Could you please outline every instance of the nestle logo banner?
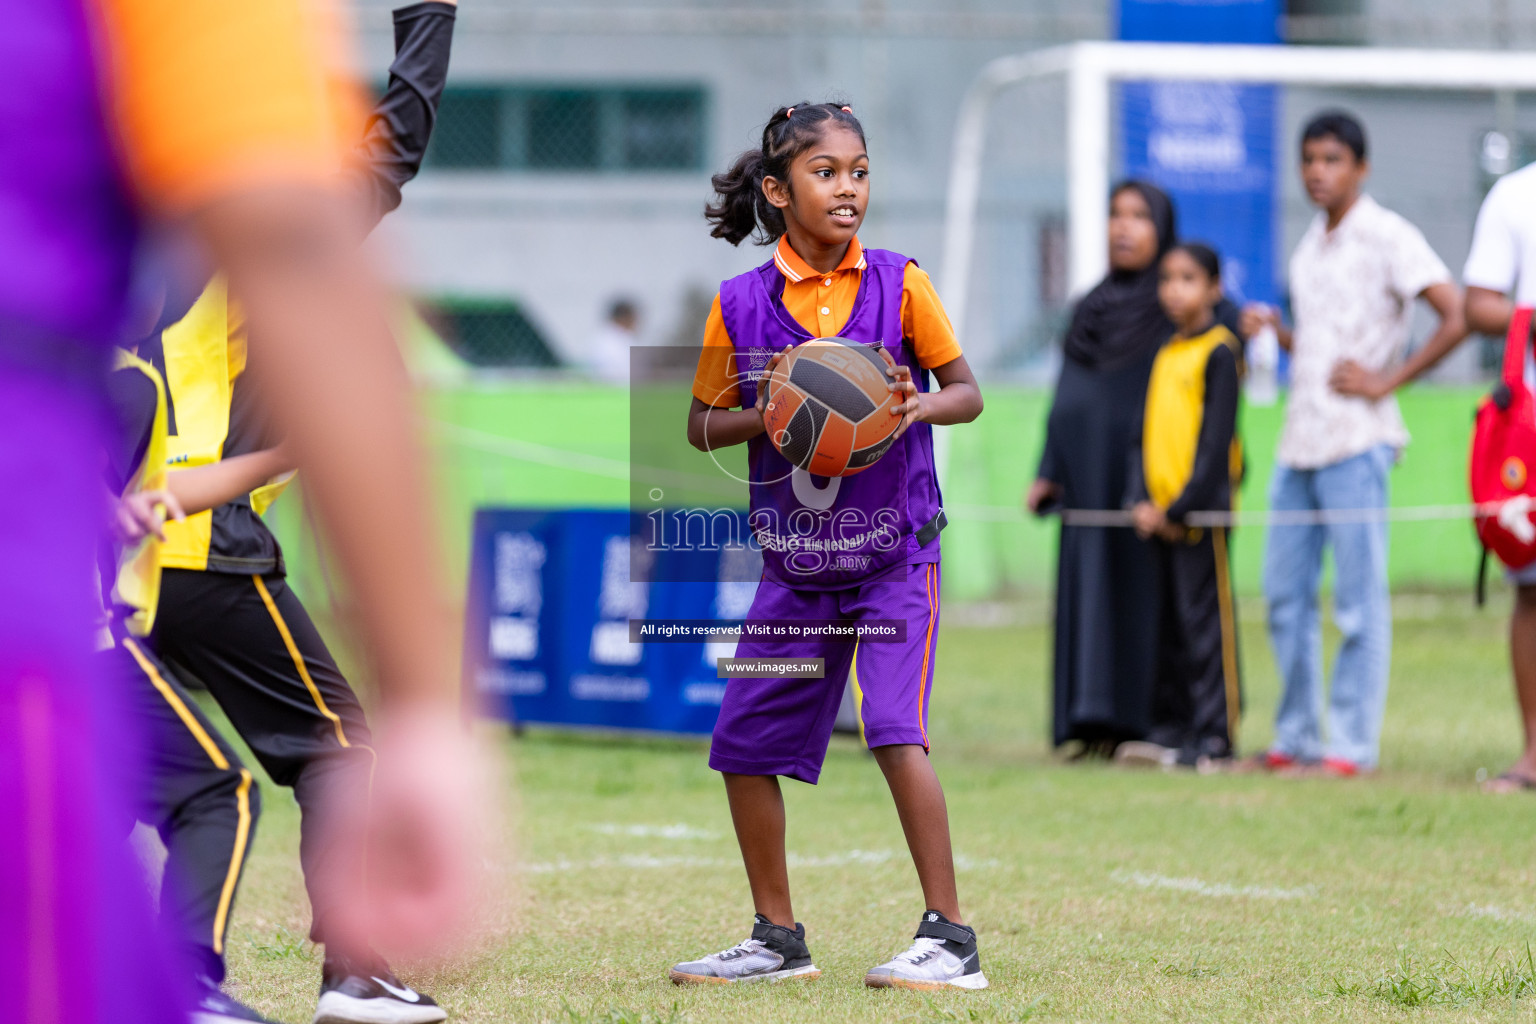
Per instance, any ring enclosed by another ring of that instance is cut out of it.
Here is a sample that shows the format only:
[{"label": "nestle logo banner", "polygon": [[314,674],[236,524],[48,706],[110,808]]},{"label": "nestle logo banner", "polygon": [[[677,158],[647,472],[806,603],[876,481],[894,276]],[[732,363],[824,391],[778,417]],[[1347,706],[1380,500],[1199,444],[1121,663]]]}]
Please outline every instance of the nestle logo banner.
[{"label": "nestle logo banner", "polygon": [[[1224,290],[1233,301],[1275,303],[1279,297],[1275,251],[1277,90],[1274,86],[1185,81],[1125,82],[1119,89],[1121,105],[1121,147],[1124,176],[1148,181],[1166,190],[1178,210],[1179,236],[1211,243],[1221,255]],[[1284,12],[1281,0],[1117,0],[1118,35],[1121,40],[1151,42],[1274,44],[1279,43],[1279,20]]]},{"label": "nestle logo banner", "polygon": [[1284,12],[1282,0],[1118,0],[1117,37],[1127,41],[1278,44],[1280,19]]}]

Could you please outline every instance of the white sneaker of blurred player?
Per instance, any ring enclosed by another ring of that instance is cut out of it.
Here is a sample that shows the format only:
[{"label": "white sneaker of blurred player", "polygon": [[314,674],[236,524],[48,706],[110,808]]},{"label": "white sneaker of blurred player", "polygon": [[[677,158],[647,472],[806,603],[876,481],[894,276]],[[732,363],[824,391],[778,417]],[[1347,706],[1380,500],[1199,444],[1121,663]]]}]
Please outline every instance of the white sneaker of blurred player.
[{"label": "white sneaker of blurred player", "polygon": [[436,1024],[446,1019],[447,1014],[434,1000],[400,981],[380,959],[368,969],[352,965],[327,963],[322,982],[322,990],[313,1024]]},{"label": "white sneaker of blurred player", "polygon": [[729,949],[708,955],[697,961],[680,963],[669,969],[668,978],[676,984],[721,984],[762,981],[776,981],[794,978],[815,979],[822,973],[813,964],[806,944],[804,924],[797,924],[794,930],[772,923],[761,915],[756,915],[754,927],[748,939]]},{"label": "white sneaker of blurred player", "polygon": [[937,911],[929,910],[924,915],[911,947],[866,974],[866,986],[927,990],[951,987],[972,990],[986,989],[989,984],[981,968],[975,933],[969,926],[953,924]]}]

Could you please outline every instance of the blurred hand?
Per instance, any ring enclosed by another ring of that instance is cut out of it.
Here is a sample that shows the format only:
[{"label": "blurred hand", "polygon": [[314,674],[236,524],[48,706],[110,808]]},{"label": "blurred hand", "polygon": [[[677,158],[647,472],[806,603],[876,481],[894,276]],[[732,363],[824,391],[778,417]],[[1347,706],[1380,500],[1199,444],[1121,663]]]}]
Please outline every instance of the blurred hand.
[{"label": "blurred hand", "polygon": [[1281,326],[1278,310],[1263,303],[1250,303],[1242,309],[1239,322],[1239,331],[1246,338],[1250,338],[1266,326],[1279,330]]},{"label": "blurred hand", "polygon": [[912,424],[922,419],[922,398],[912,377],[910,367],[896,363],[888,351],[882,346],[878,351],[887,365],[887,374],[894,379],[887,387],[890,392],[904,396],[904,400],[891,409],[891,415],[903,417],[892,438],[893,442],[901,437]]},{"label": "blurred hand", "polygon": [[1338,393],[1349,396],[1359,397],[1374,401],[1382,399],[1391,393],[1393,389],[1391,380],[1385,375],[1368,370],[1353,360],[1344,360],[1336,364],[1330,375],[1330,386]]},{"label": "blurred hand", "polygon": [[175,497],[167,490],[146,490],[127,495],[118,500],[115,507],[114,524],[119,540],[126,544],[136,544],[150,534],[162,541],[166,539],[163,528],[164,520],[168,517],[180,522],[186,519],[185,513]]},{"label": "blurred hand", "polygon": [[480,873],[486,861],[488,825],[498,819],[495,794],[488,792],[474,741],[457,709],[431,705],[397,706],[380,725],[368,828],[366,897],[346,908],[360,916],[345,926],[377,939],[383,947],[407,957],[444,957],[468,945],[475,902],[482,892]]},{"label": "blurred hand", "polygon": [[1060,499],[1063,490],[1058,483],[1042,478],[1038,478],[1030,484],[1025,497],[1025,505],[1028,511],[1037,515],[1042,515],[1041,509],[1048,503]]},{"label": "blurred hand", "polygon": [[1164,530],[1170,525],[1166,519],[1163,509],[1148,501],[1137,502],[1132,511],[1133,525],[1138,536],[1145,541],[1155,535],[1162,536]]}]

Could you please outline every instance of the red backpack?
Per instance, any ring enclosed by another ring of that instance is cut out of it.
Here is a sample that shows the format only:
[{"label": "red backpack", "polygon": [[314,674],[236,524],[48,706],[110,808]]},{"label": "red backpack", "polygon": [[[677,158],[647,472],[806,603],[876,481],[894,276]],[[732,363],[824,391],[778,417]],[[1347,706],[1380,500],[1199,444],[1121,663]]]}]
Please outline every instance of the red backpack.
[{"label": "red backpack", "polygon": [[1536,560],[1536,526],[1530,514],[1536,509],[1536,400],[1524,377],[1525,358],[1532,339],[1533,308],[1517,307],[1512,316],[1505,344],[1502,378],[1478,407],[1470,455],[1470,482],[1477,533],[1485,551],[1495,553],[1509,568],[1520,569]]}]

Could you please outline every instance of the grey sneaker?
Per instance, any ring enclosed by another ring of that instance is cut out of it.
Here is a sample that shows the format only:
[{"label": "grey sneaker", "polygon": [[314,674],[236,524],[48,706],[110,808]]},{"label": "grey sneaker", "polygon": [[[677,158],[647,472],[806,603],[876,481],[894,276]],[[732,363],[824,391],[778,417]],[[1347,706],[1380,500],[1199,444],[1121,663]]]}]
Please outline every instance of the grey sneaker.
[{"label": "grey sneaker", "polygon": [[724,984],[740,982],[777,981],[792,978],[814,979],[822,973],[812,962],[805,940],[805,927],[798,922],[794,930],[773,924],[761,915],[756,915],[754,927],[748,939],[729,949],[708,955],[697,961],[677,964],[669,970],[668,977],[674,984]]},{"label": "grey sneaker", "polygon": [[931,990],[950,987],[972,990],[987,989],[988,982],[981,968],[975,932],[969,926],[953,924],[937,911],[929,910],[924,914],[911,947],[866,974],[865,983],[868,987]]}]

